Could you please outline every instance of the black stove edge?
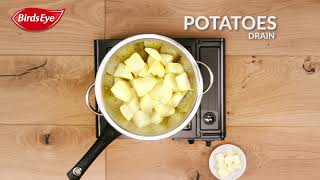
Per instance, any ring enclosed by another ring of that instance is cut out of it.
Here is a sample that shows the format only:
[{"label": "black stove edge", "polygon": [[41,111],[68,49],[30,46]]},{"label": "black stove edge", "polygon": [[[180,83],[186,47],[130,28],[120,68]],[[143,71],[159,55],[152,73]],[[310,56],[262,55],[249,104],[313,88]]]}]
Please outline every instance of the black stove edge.
[{"label": "black stove edge", "polygon": [[223,59],[223,64],[222,62],[223,68],[222,66],[223,72],[223,76],[221,80],[222,80],[223,84],[221,91],[222,93],[223,91],[223,99],[222,103],[223,103],[221,107],[223,107],[222,113],[223,117],[222,129],[223,131],[221,136],[221,140],[224,140],[227,134],[226,133],[226,66],[225,49],[225,39],[223,38],[221,38],[221,50],[220,50],[222,55],[221,56]]}]

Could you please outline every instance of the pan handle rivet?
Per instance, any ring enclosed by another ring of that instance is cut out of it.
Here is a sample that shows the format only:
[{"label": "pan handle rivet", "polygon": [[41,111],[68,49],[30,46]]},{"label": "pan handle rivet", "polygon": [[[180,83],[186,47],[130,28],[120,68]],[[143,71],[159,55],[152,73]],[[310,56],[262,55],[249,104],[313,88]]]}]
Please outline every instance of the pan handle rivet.
[{"label": "pan handle rivet", "polygon": [[78,167],[75,167],[73,170],[73,174],[76,176],[80,176],[82,172],[82,168]]}]

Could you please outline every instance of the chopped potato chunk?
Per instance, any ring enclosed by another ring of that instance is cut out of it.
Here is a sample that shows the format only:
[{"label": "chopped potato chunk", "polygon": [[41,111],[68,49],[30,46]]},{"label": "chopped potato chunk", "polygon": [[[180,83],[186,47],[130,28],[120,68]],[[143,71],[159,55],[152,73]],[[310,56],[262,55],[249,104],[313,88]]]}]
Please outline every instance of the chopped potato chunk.
[{"label": "chopped potato chunk", "polygon": [[152,73],[150,74],[160,77],[164,77],[165,73],[165,70],[163,66],[159,61],[155,61],[155,63],[154,61],[148,71],[148,73]]},{"label": "chopped potato chunk", "polygon": [[177,76],[176,77],[177,86],[179,91],[186,91],[191,90],[191,86],[187,75],[184,71],[184,73],[180,74]]},{"label": "chopped potato chunk", "polygon": [[160,83],[156,85],[150,92],[150,96],[157,101],[158,101],[164,104],[168,103],[171,97],[172,97],[173,91],[171,87],[163,83]]},{"label": "chopped potato chunk", "polygon": [[152,114],[151,121],[153,124],[159,124],[163,121],[163,117],[156,112],[155,112]]},{"label": "chopped potato chunk", "polygon": [[139,110],[139,105],[138,98],[132,98],[127,104],[127,105],[131,110],[134,114],[135,113]]},{"label": "chopped potato chunk", "polygon": [[226,169],[219,169],[218,172],[219,175],[223,178],[229,175],[230,174],[228,170]]},{"label": "chopped potato chunk", "polygon": [[134,113],[130,107],[128,105],[124,104],[120,106],[120,111],[125,118],[126,120],[130,121],[134,115]]},{"label": "chopped potato chunk", "polygon": [[147,64],[150,68],[151,66],[153,63],[153,62],[157,61],[155,59],[150,56],[149,56],[147,60]]},{"label": "chopped potato chunk", "polygon": [[140,110],[136,112],[133,118],[133,120],[136,126],[140,128],[144,127],[150,124],[151,122],[151,120],[147,113],[144,112]]},{"label": "chopped potato chunk", "polygon": [[224,160],[224,154],[222,153],[220,153],[216,155],[216,161],[219,162],[223,162]]},{"label": "chopped potato chunk", "polygon": [[178,92],[175,92],[170,100],[169,99],[168,105],[172,107],[177,107],[180,103],[184,96],[185,96],[186,92],[181,92],[182,91]]},{"label": "chopped potato chunk", "polygon": [[140,53],[133,53],[124,63],[126,64],[126,68],[130,71],[134,73],[138,73],[139,72],[144,68],[145,64],[144,60],[143,60],[139,54]]},{"label": "chopped potato chunk", "polygon": [[167,65],[169,63],[173,62],[173,56],[169,54],[160,54],[161,56],[161,62],[163,65]]},{"label": "chopped potato chunk", "polygon": [[123,79],[118,77],[115,77],[114,80],[114,84],[118,81],[122,81],[127,82]]},{"label": "chopped potato chunk", "polygon": [[155,111],[162,117],[166,117],[171,115],[175,113],[175,109],[169,106],[162,104],[158,104],[157,106],[156,104]]},{"label": "chopped potato chunk", "polygon": [[216,155],[215,158],[217,163],[218,173],[218,174],[220,177],[224,177],[228,176],[234,172],[238,170],[242,167],[240,158],[238,154],[231,149],[227,149],[226,152],[222,152]]},{"label": "chopped potato chunk", "polygon": [[128,83],[123,81],[117,81],[113,86],[111,89],[111,91],[114,95],[116,97],[121,100],[125,102],[128,102],[131,98],[132,95],[130,87]]},{"label": "chopped potato chunk", "polygon": [[133,80],[133,86],[137,93],[139,97],[141,97],[145,95],[151,90],[152,90],[155,85],[157,84],[157,80],[153,77],[147,77],[143,78],[138,78]]},{"label": "chopped potato chunk", "polygon": [[183,66],[179,63],[168,63],[166,66],[166,73],[170,73],[179,74],[184,72]]},{"label": "chopped potato chunk", "polygon": [[223,161],[219,161],[221,162],[217,162],[217,167],[220,169],[227,169],[227,166],[225,162]]},{"label": "chopped potato chunk", "polygon": [[[181,58],[177,51],[169,45],[157,40],[147,40],[130,45],[121,49],[115,57],[115,61],[111,63],[107,70],[107,76],[102,80],[108,97],[108,105],[119,109],[121,114],[130,126],[134,125],[139,128],[142,128],[150,125],[151,130],[158,132],[162,132],[168,128],[173,128],[185,118],[185,112],[189,111],[192,104],[184,98],[187,92],[191,90],[191,86],[187,74],[190,70],[185,69],[186,60]],[[225,169],[227,172],[237,168],[239,165],[227,166],[224,158],[222,165],[226,165]],[[234,163],[240,161],[237,157],[232,156],[228,159]]]},{"label": "chopped potato chunk", "polygon": [[150,48],[145,48],[145,51],[153,58],[158,61],[161,61],[161,57],[159,53],[156,49]]},{"label": "chopped potato chunk", "polygon": [[138,76],[143,77],[148,77],[152,76],[148,71],[148,66],[146,63],[144,67],[139,73]]},{"label": "chopped potato chunk", "polygon": [[141,110],[149,114],[151,114],[154,107],[155,107],[156,103],[147,93],[146,95],[141,98],[140,102],[140,106]]},{"label": "chopped potato chunk", "polygon": [[130,70],[127,69],[125,64],[121,63],[120,63],[117,68],[113,76],[127,79],[132,80],[133,78],[132,74],[131,74]]},{"label": "chopped potato chunk", "polygon": [[165,75],[163,83],[171,87],[173,91],[178,91],[176,80],[176,76],[174,75],[175,74],[169,73]]}]

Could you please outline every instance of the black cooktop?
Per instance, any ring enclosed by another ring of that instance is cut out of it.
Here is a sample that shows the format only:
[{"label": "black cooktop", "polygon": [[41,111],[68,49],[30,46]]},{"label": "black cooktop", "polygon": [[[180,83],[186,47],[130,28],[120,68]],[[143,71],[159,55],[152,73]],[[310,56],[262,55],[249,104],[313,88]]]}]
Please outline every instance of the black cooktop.
[{"label": "black cooktop", "polygon": [[[189,144],[193,144],[194,140],[201,140],[205,141],[207,146],[211,146],[211,141],[224,139],[226,135],[225,97],[225,78],[224,39],[216,38],[212,39],[174,39],[188,49],[195,59],[205,63],[212,69],[214,76],[214,82],[212,87],[202,98],[201,104],[196,114],[192,120],[183,130],[171,137],[175,140],[188,140]],[[95,72],[96,72],[102,60],[108,51],[121,40],[110,39],[110,40],[94,40],[95,56]],[[108,130],[106,131],[114,130],[107,122],[103,116],[96,116],[97,137],[100,135],[101,131]],[[204,83],[204,89],[209,85],[209,75],[205,69],[200,66],[199,67],[202,72]],[[120,136],[120,138],[128,138],[124,136]]]}]

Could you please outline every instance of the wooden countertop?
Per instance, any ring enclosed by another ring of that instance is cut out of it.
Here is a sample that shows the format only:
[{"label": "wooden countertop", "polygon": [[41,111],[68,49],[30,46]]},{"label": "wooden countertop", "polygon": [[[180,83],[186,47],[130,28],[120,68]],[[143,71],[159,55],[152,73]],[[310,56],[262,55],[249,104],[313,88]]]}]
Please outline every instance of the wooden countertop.
[{"label": "wooden countertop", "polygon": [[[84,102],[85,90],[94,79],[93,64],[93,39],[119,38],[141,33],[158,33],[173,37],[220,37],[226,39],[227,89],[227,138],[225,142],[216,142],[209,148],[200,142],[190,145],[183,141],[164,140],[153,142],[145,142],[133,140],[116,140],[94,163],[82,179],[130,180],[134,179],[163,180],[193,180],[198,172],[201,180],[213,179],[208,168],[208,158],[210,153],[217,145],[228,142],[238,145],[245,151],[248,161],[248,167],[242,179],[318,179],[320,175],[320,114],[320,25],[320,2],[312,0],[302,1],[269,0],[265,1],[253,0],[215,0],[211,1],[205,0],[194,1],[178,0],[152,1],[98,0],[22,1],[2,0],[0,4],[0,125],[0,165],[1,179],[66,179],[65,174],[82,156],[95,140],[95,122],[93,114],[86,109]],[[273,15],[278,17],[277,40],[248,40],[246,31],[211,31],[183,30],[183,15],[242,15]],[[61,20],[53,29],[41,32],[25,32],[12,23],[10,17],[21,7],[40,7],[50,9],[67,9]],[[314,72],[308,73],[302,68],[304,63],[307,68],[314,68]]]}]

